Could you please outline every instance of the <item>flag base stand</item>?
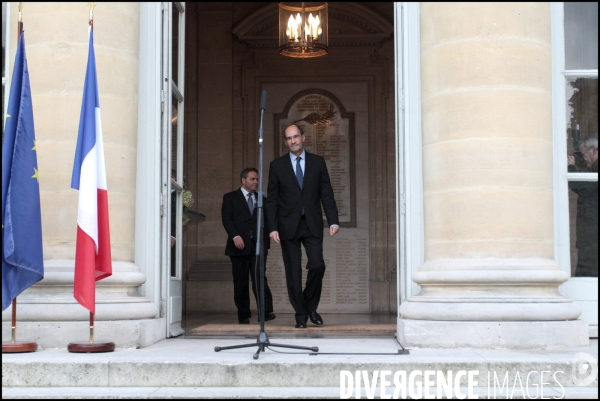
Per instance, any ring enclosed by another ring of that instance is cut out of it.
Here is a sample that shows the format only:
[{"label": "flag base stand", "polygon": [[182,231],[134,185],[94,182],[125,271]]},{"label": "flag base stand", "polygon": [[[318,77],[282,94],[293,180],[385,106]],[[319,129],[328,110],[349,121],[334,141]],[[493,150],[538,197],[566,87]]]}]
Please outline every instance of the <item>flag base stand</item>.
[{"label": "flag base stand", "polygon": [[70,343],[67,348],[69,352],[76,353],[90,353],[109,352],[113,352],[115,349],[115,342],[96,342],[92,343],[86,342],[82,342],[80,343]]},{"label": "flag base stand", "polygon": [[73,353],[90,353],[113,352],[116,348],[114,342],[100,342],[94,341],[94,314],[90,311],[90,330],[89,341],[85,342],[75,343],[69,343],[67,350]]},{"label": "flag base stand", "polygon": [[2,344],[2,353],[20,353],[33,352],[38,349],[38,344],[35,342],[7,342]]},{"label": "flag base stand", "polygon": [[15,297],[12,302],[12,309],[11,342],[2,342],[2,353],[20,353],[33,352],[37,350],[38,346],[36,342],[32,342],[16,341],[16,325],[17,303],[17,298]]}]

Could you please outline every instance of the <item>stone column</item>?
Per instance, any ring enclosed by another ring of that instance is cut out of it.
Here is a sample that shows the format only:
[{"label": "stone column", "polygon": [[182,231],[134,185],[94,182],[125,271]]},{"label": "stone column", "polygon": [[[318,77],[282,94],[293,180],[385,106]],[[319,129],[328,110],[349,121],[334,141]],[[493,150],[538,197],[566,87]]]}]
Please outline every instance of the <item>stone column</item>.
[{"label": "stone column", "polygon": [[[89,312],[73,299],[73,278],[76,232],[78,192],[70,187],[88,52],[88,9],[85,3],[24,3],[23,14],[27,56],[31,84],[38,156],[45,272],[44,280],[18,296],[18,338],[37,341],[41,347],[65,347],[71,341],[85,341],[87,337]],[[146,275],[134,262],[134,244],[138,82],[140,12],[138,3],[98,3],[94,11],[94,39],[106,162],[113,264],[113,276],[97,283],[95,321],[108,321],[96,325],[96,339],[115,341],[117,347],[137,347],[146,345],[164,337],[157,306],[138,294],[138,287],[146,281]],[[2,313],[3,339],[10,338],[11,307]],[[7,58],[12,66],[16,49],[16,35],[12,37]],[[12,2],[10,24],[17,26],[17,3]]]},{"label": "stone column", "polygon": [[401,305],[399,330],[409,346],[438,347],[487,347],[540,348],[587,344],[587,324],[576,320],[580,313],[580,307],[558,293],[558,286],[570,278],[554,260],[553,205],[550,8],[548,3],[421,3],[421,21],[422,136],[425,262],[413,276],[413,281],[421,286],[421,292]]}]

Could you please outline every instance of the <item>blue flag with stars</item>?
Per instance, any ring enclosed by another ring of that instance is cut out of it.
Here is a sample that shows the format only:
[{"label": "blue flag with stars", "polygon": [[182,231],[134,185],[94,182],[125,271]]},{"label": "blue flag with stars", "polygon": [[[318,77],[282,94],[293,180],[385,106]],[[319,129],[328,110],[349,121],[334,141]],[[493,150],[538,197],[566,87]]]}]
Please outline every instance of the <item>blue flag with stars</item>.
[{"label": "blue flag with stars", "polygon": [[21,33],[16,54],[9,98],[2,149],[2,310],[6,309],[16,297],[26,289],[41,280],[44,274],[43,259],[40,200],[32,102],[25,48],[25,40],[23,32]]}]

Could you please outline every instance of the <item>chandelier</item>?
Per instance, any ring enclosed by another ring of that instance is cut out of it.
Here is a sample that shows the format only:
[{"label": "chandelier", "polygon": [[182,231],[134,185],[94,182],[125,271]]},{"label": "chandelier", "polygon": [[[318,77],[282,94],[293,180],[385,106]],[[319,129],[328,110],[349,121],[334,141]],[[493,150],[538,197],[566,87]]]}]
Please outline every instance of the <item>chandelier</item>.
[{"label": "chandelier", "polygon": [[279,50],[281,55],[297,58],[310,58],[322,56],[328,54],[328,3],[306,3],[302,2],[300,7],[297,3],[279,3]]}]

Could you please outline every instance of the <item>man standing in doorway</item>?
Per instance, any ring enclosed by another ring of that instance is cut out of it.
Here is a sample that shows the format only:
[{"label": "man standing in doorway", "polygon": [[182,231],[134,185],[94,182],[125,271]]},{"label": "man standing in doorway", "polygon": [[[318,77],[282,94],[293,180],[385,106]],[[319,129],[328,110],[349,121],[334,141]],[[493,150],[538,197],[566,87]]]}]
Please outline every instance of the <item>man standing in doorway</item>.
[{"label": "man standing in doorway", "polygon": [[[576,246],[578,250],[578,259],[575,273],[575,277],[598,277],[598,182],[573,181],[569,183],[570,189],[578,195],[577,206],[576,229]],[[585,172],[598,173],[598,140],[597,135],[579,143],[579,150],[586,164],[581,170],[577,169],[574,156],[568,155],[568,172]]]},{"label": "man standing in doorway", "polygon": [[[242,186],[237,190],[224,195],[222,205],[222,223],[228,235],[225,254],[229,256],[232,262],[232,271],[234,287],[234,302],[238,311],[238,320],[240,324],[248,324],[251,316],[250,305],[248,276],[251,275],[252,289],[258,306],[259,304],[259,276],[260,272],[256,263],[256,231],[257,227],[256,192],[258,185],[258,171],[254,168],[246,168],[240,173],[240,177]],[[273,312],[273,305],[272,296],[265,273],[265,310],[265,321],[273,320],[276,316]],[[269,245],[269,238],[265,234],[264,249],[265,267]]]},{"label": "man standing in doorway", "polygon": [[[322,203],[329,226],[329,234],[333,237],[339,230],[338,212],[324,157],[306,152],[304,148],[305,136],[300,125],[292,124],[284,130],[284,139],[289,149],[289,153],[271,162],[270,167],[266,208],[267,226],[271,239],[281,244],[289,299],[295,311],[296,328],[305,328],[309,318],[314,325],[322,325],[323,321],[317,310],[320,299],[325,268],[323,256],[323,220],[321,207]],[[304,247],[308,260],[307,265],[308,273],[305,290],[302,290],[302,263],[301,243]]]}]

